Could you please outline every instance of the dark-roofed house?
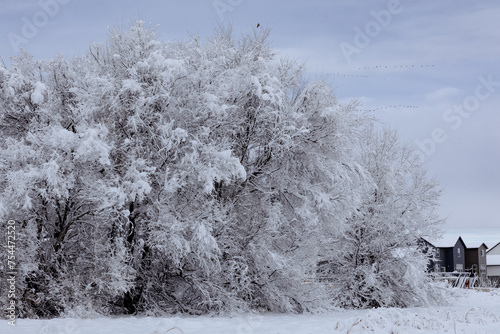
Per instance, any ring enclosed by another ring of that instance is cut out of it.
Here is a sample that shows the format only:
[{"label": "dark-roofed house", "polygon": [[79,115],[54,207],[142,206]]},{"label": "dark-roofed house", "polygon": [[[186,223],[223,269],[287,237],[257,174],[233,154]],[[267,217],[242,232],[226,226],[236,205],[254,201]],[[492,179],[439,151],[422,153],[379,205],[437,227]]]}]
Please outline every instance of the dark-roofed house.
[{"label": "dark-roofed house", "polygon": [[435,260],[431,261],[431,265],[434,269],[434,271],[443,272],[463,272],[465,268],[465,244],[461,237],[450,237],[448,236],[438,240],[433,240],[423,239],[426,245],[434,250],[435,256]]},{"label": "dark-roofed house", "polygon": [[465,256],[465,270],[470,272],[476,275],[481,281],[485,281],[487,277],[487,261],[486,252],[488,247],[483,243],[472,243],[467,241],[466,245]]},{"label": "dark-roofed house", "polygon": [[487,259],[487,278],[493,281],[496,281],[497,284],[500,284],[500,243],[497,243],[495,246],[488,250],[486,255]]}]

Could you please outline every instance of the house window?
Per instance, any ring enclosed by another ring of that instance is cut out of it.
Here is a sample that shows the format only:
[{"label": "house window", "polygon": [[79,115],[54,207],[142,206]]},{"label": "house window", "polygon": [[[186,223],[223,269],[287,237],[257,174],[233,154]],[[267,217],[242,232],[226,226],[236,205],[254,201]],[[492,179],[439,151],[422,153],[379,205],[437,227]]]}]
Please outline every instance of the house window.
[{"label": "house window", "polygon": [[457,255],[460,259],[461,255],[461,249],[459,248],[457,248]]},{"label": "house window", "polygon": [[438,251],[435,252],[435,257],[438,258],[440,258],[440,252]]},{"label": "house window", "polygon": [[480,274],[482,274],[482,275],[486,274],[486,266],[485,264],[481,264],[480,267]]},{"label": "house window", "polygon": [[456,271],[462,272],[463,270],[463,264],[456,264],[456,268],[455,266]]},{"label": "house window", "polygon": [[481,257],[484,257],[485,253],[483,249],[480,250]]}]

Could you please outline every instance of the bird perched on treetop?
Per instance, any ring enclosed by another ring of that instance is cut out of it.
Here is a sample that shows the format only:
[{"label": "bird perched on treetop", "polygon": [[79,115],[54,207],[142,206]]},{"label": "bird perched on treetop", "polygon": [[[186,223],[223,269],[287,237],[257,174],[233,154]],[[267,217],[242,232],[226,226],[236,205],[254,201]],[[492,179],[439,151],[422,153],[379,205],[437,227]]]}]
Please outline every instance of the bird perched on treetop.
[{"label": "bird perched on treetop", "polygon": [[260,23],[258,23],[257,26],[258,29],[260,27]]}]

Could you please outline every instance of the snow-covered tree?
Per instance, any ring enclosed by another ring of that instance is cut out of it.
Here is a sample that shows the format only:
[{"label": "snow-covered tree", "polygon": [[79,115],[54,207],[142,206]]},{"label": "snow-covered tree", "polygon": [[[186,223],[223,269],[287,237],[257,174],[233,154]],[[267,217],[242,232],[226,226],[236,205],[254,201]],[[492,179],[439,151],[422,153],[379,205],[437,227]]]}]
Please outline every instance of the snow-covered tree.
[{"label": "snow-covered tree", "polygon": [[75,307],[94,309],[108,308],[108,298],[128,291],[132,269],[127,266],[128,258],[123,240],[125,234],[119,221],[123,220],[117,188],[121,187],[117,179],[105,171],[112,168],[109,157],[112,146],[106,126],[92,121],[86,111],[79,109],[69,90],[80,73],[73,72],[65,61],[59,58],[46,63],[31,61],[30,57],[22,55],[10,71],[3,69],[1,79],[3,108],[1,126],[3,140],[0,152],[0,169],[5,177],[1,182],[3,216],[20,222],[18,261],[21,268],[18,287],[22,302],[21,315],[35,313],[41,316],[53,315]]},{"label": "snow-covered tree", "polygon": [[[320,258],[345,263],[359,229],[375,235],[383,214],[396,230],[408,230],[407,237],[396,243],[396,237],[379,235],[371,241],[389,246],[387,252],[400,266],[414,263],[408,254],[418,233],[412,219],[418,219],[435,205],[431,189],[423,193],[427,181],[410,163],[396,157],[400,152],[390,138],[360,136],[370,121],[356,110],[357,104],[340,104],[324,82],[302,83],[301,66],[290,60],[277,60],[266,42],[268,31],[258,29],[236,41],[229,30],[221,29],[206,43],[196,36],[186,43],[160,43],[154,30],[137,21],[127,31],[112,29],[105,43],[91,45],[88,54],[67,61],[60,56],[48,61],[36,61],[22,52],[10,69],[0,68],[0,136],[0,173],[0,218],[19,220],[22,253],[19,289],[24,315],[41,315],[100,313],[193,313],[253,309],[289,312],[311,310],[333,304],[326,290],[303,283],[315,273]],[[344,257],[330,249],[342,245]],[[431,220],[421,227],[423,234],[430,230]],[[378,271],[374,274],[382,282],[388,278]],[[373,298],[353,306],[370,306]],[[334,272],[345,280],[352,273]],[[372,158],[372,150],[380,150],[380,157]],[[380,255],[370,248],[368,257]],[[388,177],[378,178],[387,167]],[[408,186],[417,187],[411,195]]]},{"label": "snow-covered tree", "polygon": [[427,178],[418,156],[411,146],[399,143],[396,132],[390,130],[376,131],[369,127],[361,136],[359,162],[369,174],[371,182],[365,184],[366,190],[361,204],[347,221],[346,228],[330,246],[332,258],[321,262],[321,273],[335,277],[334,296],[337,304],[344,307],[364,308],[369,307],[403,307],[426,304],[438,295],[426,273],[428,258],[419,247],[420,238],[438,233],[440,220],[436,213],[440,189],[435,181]]}]

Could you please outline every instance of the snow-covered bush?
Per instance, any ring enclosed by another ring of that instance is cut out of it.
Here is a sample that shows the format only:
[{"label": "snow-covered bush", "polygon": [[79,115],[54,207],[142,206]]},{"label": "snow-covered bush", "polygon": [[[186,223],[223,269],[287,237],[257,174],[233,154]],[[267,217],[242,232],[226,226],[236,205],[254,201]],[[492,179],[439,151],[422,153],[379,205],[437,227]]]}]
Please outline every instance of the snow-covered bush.
[{"label": "snow-covered bush", "polygon": [[358,159],[360,164],[369,175],[370,183],[366,183],[366,191],[363,195],[362,202],[348,221],[340,236],[328,246],[331,251],[333,260],[321,262],[320,271],[335,278],[335,285],[333,292],[336,304],[343,307],[363,308],[368,307],[403,307],[430,304],[440,293],[434,287],[434,283],[425,274],[428,263],[428,256],[419,248],[419,241],[424,236],[439,233],[438,229],[440,220],[435,213],[440,189],[435,181],[427,179],[418,157],[409,146],[399,143],[395,132],[388,130],[377,132],[368,127],[361,136]]},{"label": "snow-covered bush", "polygon": [[[335,305],[362,307],[407,304],[425,288],[423,266],[413,241],[432,229],[436,193],[420,171],[413,166],[407,149],[396,146],[391,137],[369,137],[362,135],[371,122],[356,110],[357,104],[340,104],[324,82],[301,84],[301,67],[288,60],[277,61],[266,43],[267,31],[254,32],[234,41],[230,31],[221,29],[206,43],[195,37],[187,43],[159,43],[154,30],[137,21],[128,31],[111,30],[107,43],[91,45],[87,55],[68,60],[58,57],[48,61],[36,61],[22,52],[10,69],[0,68],[0,171],[0,219],[15,219],[20,227],[21,268],[18,287],[23,307],[21,315],[98,314],[145,312],[152,314],[184,312],[193,314],[253,309],[286,312],[300,312]],[[319,261],[324,260],[335,265],[326,267],[339,283],[333,298],[326,291],[303,283],[317,273]],[[405,288],[409,300],[398,299]],[[403,280],[405,271],[415,278]]]}]

